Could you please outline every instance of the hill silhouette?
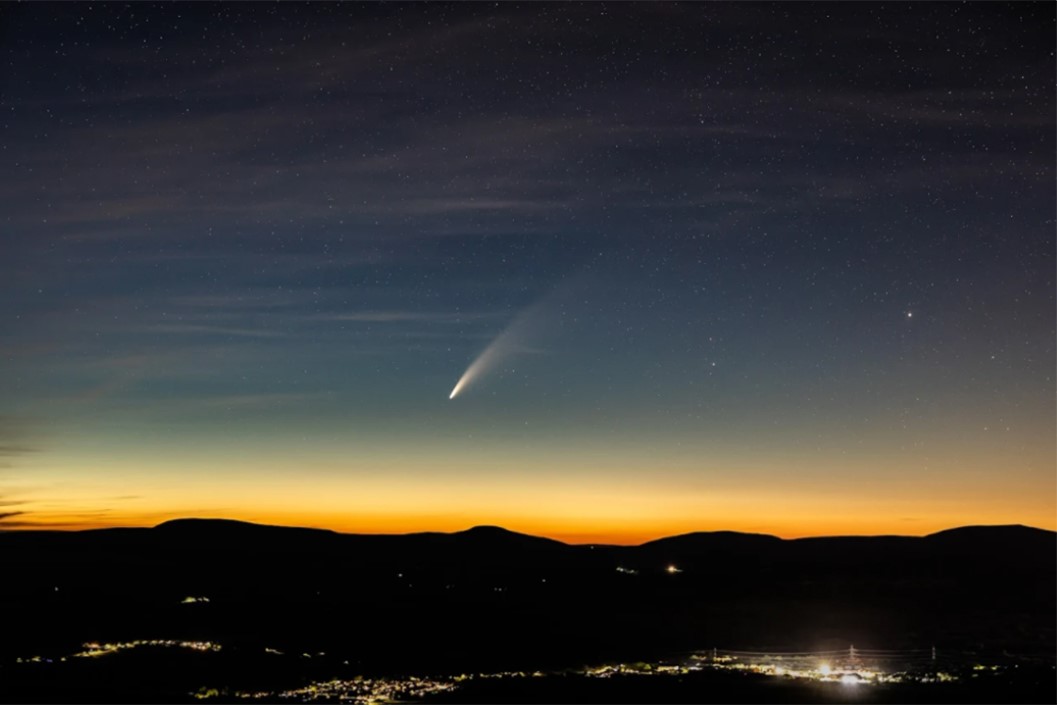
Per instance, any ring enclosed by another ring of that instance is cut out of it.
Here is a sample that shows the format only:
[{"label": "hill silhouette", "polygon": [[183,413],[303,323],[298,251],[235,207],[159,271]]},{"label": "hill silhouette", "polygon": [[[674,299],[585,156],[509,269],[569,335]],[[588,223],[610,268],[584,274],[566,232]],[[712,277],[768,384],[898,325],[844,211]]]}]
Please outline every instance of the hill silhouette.
[{"label": "hill silhouette", "polygon": [[[561,666],[713,647],[817,648],[822,645],[892,648],[930,648],[1054,653],[1057,592],[1057,533],[1021,526],[961,527],[921,537],[828,537],[786,540],[774,536],[728,532],[699,532],[651,541],[638,546],[573,545],[484,525],[453,533],[362,535],[211,519],[179,519],[155,527],[68,532],[0,531],[0,602],[19,607],[5,611],[0,659],[79,648],[81,642],[166,638],[211,640],[242,649],[340,653],[364,671]],[[186,605],[187,596],[209,598]]]}]

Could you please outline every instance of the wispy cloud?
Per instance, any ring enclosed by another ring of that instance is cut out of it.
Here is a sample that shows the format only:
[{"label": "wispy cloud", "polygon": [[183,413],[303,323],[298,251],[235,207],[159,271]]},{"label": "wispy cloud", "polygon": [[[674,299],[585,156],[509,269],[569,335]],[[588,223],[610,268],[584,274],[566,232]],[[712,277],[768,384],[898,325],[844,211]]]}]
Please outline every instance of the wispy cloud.
[{"label": "wispy cloud", "polygon": [[405,211],[420,214],[441,214],[486,211],[521,211],[540,210],[563,205],[562,201],[556,201],[544,199],[509,199],[467,196],[444,198],[416,199],[402,206]]},{"label": "wispy cloud", "polygon": [[25,445],[21,445],[10,443],[0,444],[0,456],[17,456],[27,454],[35,451],[36,449]]},{"label": "wispy cloud", "polygon": [[[38,448],[28,442],[31,431],[29,422],[22,417],[10,414],[0,414],[0,469],[12,468],[16,464],[16,459],[30,453],[38,452]],[[26,505],[28,501],[21,499],[11,499],[9,491],[0,489],[0,507],[13,507]],[[0,510],[0,527],[10,525],[11,518],[27,514],[26,510]]]},{"label": "wispy cloud", "polygon": [[450,322],[454,323],[492,317],[493,314],[449,312],[390,311],[389,311],[362,311],[358,312],[330,313],[313,315],[313,320],[372,323],[418,322]]},{"label": "wispy cloud", "polygon": [[40,450],[28,441],[30,434],[30,427],[29,422],[18,416],[7,414],[0,414],[0,468],[10,467],[14,459]]},{"label": "wispy cloud", "polygon": [[332,396],[332,392],[304,393],[263,393],[231,395],[201,396],[174,401],[170,404],[182,407],[235,408],[267,408],[312,402]]},{"label": "wispy cloud", "polygon": [[265,338],[282,337],[286,335],[283,331],[258,328],[246,328],[202,325],[184,324],[161,324],[147,327],[146,332],[181,334],[200,334],[242,337]]}]

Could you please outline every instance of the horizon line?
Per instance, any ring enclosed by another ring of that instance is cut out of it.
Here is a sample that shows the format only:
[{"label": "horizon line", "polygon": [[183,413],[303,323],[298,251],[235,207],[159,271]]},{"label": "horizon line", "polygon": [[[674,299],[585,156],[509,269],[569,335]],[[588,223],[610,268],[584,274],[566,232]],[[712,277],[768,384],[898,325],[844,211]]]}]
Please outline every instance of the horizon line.
[{"label": "horizon line", "polygon": [[264,528],[318,531],[343,536],[403,537],[427,534],[456,535],[482,529],[493,529],[517,535],[552,541],[570,546],[640,546],[658,541],[702,534],[728,534],[769,538],[781,541],[793,541],[817,539],[859,538],[925,538],[952,531],[970,529],[1018,528],[1057,534],[1056,530],[1020,523],[984,524],[972,524],[960,525],[920,534],[897,534],[891,533],[869,534],[825,534],[785,537],[767,533],[724,529],[701,530],[663,535],[637,543],[612,543],[597,541],[575,543],[548,535],[527,533],[492,524],[475,524],[466,528],[452,531],[426,530],[402,532],[350,532],[315,526],[267,523],[222,517],[185,516],[168,519],[152,525],[102,526],[96,527],[64,528],[57,526],[18,524],[5,524],[0,521],[0,533],[27,533],[31,532],[76,533],[99,531],[156,529],[165,525],[178,522],[211,522],[243,525]]}]

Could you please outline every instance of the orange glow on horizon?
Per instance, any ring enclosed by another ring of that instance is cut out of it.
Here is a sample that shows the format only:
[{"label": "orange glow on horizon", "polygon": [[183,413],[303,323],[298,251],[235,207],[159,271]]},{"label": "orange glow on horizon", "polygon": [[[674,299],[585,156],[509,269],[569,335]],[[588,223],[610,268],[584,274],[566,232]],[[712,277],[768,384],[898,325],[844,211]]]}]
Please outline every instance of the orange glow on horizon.
[{"label": "orange glow on horizon", "polygon": [[455,533],[480,525],[494,525],[519,533],[554,539],[569,544],[637,545],[662,538],[696,532],[727,531],[772,535],[787,539],[827,536],[869,536],[886,535],[919,536],[968,525],[998,525],[1021,524],[1047,530],[1057,530],[1054,522],[1016,520],[1005,515],[985,518],[940,520],[909,522],[860,521],[849,519],[827,521],[823,519],[808,523],[774,522],[770,528],[757,521],[702,522],[696,526],[685,522],[661,523],[631,527],[618,522],[588,526],[575,523],[564,525],[551,521],[526,521],[522,519],[477,521],[450,516],[444,517],[396,516],[374,517],[370,523],[355,517],[297,513],[219,513],[203,512],[196,514],[163,513],[147,515],[113,516],[92,521],[73,515],[56,514],[38,517],[37,521],[5,527],[14,530],[51,530],[74,531],[126,527],[152,527],[169,520],[185,518],[224,519],[267,525],[323,529],[349,534],[411,534],[425,532]]},{"label": "orange glow on horizon", "polygon": [[[844,535],[923,535],[961,526],[1019,524],[1057,531],[1057,478],[1052,458],[1034,452],[1000,458],[982,453],[931,459],[926,473],[907,456],[826,457],[771,453],[710,455],[704,450],[647,459],[646,451],[608,452],[594,447],[587,451],[522,456],[486,449],[464,454],[373,455],[365,451],[340,461],[331,453],[297,459],[278,453],[258,452],[239,457],[204,449],[163,457],[128,452],[124,455],[45,454],[24,460],[26,484],[7,483],[5,497],[18,512],[0,522],[2,529],[83,529],[130,526],[146,527],[183,517],[223,518],[265,524],[322,528],[344,533],[457,532],[478,525],[498,525],[512,531],[574,543],[638,544],[663,537],[701,531],[732,531],[773,535],[783,538]],[[1001,474],[988,471],[997,465],[1008,469]]]}]

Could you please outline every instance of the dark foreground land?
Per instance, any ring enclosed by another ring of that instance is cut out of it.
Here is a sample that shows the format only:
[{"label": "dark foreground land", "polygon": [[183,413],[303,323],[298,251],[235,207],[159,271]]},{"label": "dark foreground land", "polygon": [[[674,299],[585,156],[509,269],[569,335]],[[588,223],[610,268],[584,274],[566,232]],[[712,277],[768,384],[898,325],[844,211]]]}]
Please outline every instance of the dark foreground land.
[{"label": "dark foreground land", "polygon": [[738,674],[703,672],[671,678],[628,676],[600,679],[577,676],[562,676],[482,681],[426,699],[433,703],[537,703],[560,702],[593,703],[970,703],[1053,703],[1054,677],[1053,669],[1040,669],[1029,674],[969,680],[965,682],[921,684],[917,683],[847,686],[837,683],[823,683]]},{"label": "dark foreground land", "polygon": [[[362,536],[204,520],[180,520],[151,529],[0,533],[0,557],[7,577],[0,584],[4,639],[0,639],[0,700],[9,702],[164,701],[235,698],[235,693],[281,693],[331,679],[427,677],[524,670],[545,671],[546,677],[477,678],[434,692],[407,691],[415,697],[448,702],[805,702],[853,699],[868,702],[1057,702],[1052,666],[1057,618],[1057,538],[1054,533],[1025,527],[968,527],[923,537],[826,538],[797,540],[722,532],[674,537],[635,547],[573,546],[486,526],[452,535]],[[974,661],[1019,663],[1018,668],[945,683],[897,684],[825,690],[830,684],[705,671],[665,678],[629,675],[588,679],[566,671],[593,664],[675,658],[690,651],[711,649],[806,650],[847,649],[851,646],[959,655],[958,668]],[[311,699],[319,693],[307,691],[284,700]]]},{"label": "dark foreground land", "polygon": [[[958,672],[952,682],[918,682],[849,685],[708,669],[671,675],[651,674],[626,674],[600,678],[581,672],[483,674],[457,681],[451,678],[375,679],[366,687],[361,679],[340,680],[342,667],[300,669],[273,659],[269,665],[243,656],[146,651],[135,654],[120,654],[98,661],[70,660],[56,664],[34,664],[10,671],[2,686],[4,701],[26,703],[249,702],[419,702],[440,705],[451,703],[963,703],[1054,703],[1056,674],[1052,666],[1035,665],[977,674],[969,668]],[[416,690],[426,684],[437,690]]]}]

